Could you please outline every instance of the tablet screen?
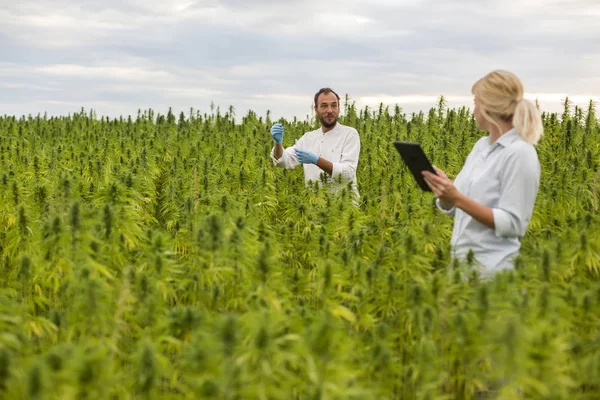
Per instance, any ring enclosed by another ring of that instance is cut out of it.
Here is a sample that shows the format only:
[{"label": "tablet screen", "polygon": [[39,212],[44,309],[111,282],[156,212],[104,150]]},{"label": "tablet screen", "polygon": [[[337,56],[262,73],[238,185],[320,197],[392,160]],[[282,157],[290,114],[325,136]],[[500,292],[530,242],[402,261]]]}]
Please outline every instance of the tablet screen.
[{"label": "tablet screen", "polygon": [[400,154],[401,157],[409,169],[422,190],[431,192],[431,190],[425,181],[421,171],[428,171],[436,174],[435,170],[422,149],[419,143],[394,141],[394,145]]}]

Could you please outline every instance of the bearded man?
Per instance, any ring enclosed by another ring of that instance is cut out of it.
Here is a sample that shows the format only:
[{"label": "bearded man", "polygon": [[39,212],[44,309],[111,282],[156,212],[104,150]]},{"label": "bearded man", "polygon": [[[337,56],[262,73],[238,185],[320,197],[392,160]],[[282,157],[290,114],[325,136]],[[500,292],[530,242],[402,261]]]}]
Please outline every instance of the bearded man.
[{"label": "bearded man", "polygon": [[[342,187],[347,187],[348,182],[352,182],[351,186],[357,200],[359,196],[357,185],[356,173],[360,150],[360,139],[357,130],[339,123],[340,97],[330,88],[322,88],[314,95],[314,110],[321,124],[319,129],[305,133],[292,147],[284,148],[282,144],[285,130],[281,124],[276,124],[271,127],[271,135],[275,143],[271,153],[271,157],[276,167],[290,169],[302,164],[304,169],[305,182],[314,181],[325,181],[330,185],[333,192],[337,192]],[[325,172],[325,179],[320,179]]]}]

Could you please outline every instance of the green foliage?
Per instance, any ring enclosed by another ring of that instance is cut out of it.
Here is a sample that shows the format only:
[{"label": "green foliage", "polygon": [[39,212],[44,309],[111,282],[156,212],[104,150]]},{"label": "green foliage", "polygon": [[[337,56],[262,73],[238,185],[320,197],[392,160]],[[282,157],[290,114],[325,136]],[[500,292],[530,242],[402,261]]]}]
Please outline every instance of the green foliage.
[{"label": "green foliage", "polygon": [[[157,115],[153,110],[139,111],[136,118],[99,119],[84,110],[64,118],[0,116],[0,397],[7,399],[122,399],[268,399],[470,399],[489,390],[493,398],[593,399],[600,397],[600,225],[599,200],[600,128],[592,103],[586,112],[567,103],[563,115],[544,113],[545,135],[537,148],[542,166],[541,187],[535,210],[516,268],[486,283],[451,259],[449,244],[452,221],[436,210],[431,194],[420,191],[391,144],[393,140],[419,141],[436,165],[455,177],[480,133],[468,108],[448,109],[443,98],[429,112],[404,115],[400,107],[357,110],[347,97],[342,122],[358,129],[363,147],[358,169],[359,206],[353,206],[350,190],[334,197],[323,187],[305,187],[301,168],[289,171],[275,170],[268,155],[272,145],[268,130],[271,122],[251,112],[236,122],[234,107],[222,112]],[[287,145],[315,126],[315,121],[284,121]]]}]

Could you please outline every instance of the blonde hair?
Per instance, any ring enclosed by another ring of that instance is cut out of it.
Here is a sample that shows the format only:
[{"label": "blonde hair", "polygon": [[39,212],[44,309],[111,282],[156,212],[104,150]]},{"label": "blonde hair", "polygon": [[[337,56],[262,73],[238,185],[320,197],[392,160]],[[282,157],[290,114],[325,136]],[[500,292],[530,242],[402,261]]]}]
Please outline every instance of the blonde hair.
[{"label": "blonde hair", "polygon": [[524,90],[520,79],[513,73],[501,70],[497,70],[487,74],[473,85],[472,92],[477,98],[481,114],[491,123],[500,129],[497,121],[511,122],[524,140],[534,146],[538,143],[543,133],[543,126],[540,112],[532,102],[523,98]]}]

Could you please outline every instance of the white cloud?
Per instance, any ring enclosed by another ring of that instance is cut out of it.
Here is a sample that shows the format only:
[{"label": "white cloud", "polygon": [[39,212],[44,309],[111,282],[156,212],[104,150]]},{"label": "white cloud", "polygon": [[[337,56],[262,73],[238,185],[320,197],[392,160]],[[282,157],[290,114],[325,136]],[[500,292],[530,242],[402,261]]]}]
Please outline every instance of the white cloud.
[{"label": "white cloud", "polygon": [[274,101],[290,101],[300,103],[311,103],[310,94],[307,93],[306,95],[302,95],[280,94],[255,94],[250,97],[256,99]]},{"label": "white cloud", "polygon": [[536,96],[544,108],[560,107],[567,94],[572,101],[585,103],[600,91],[597,68],[600,63],[600,26],[597,22],[600,8],[596,0],[462,0],[442,4],[428,0],[332,0],[325,4],[319,0],[269,2],[265,0],[119,0],[30,0],[0,4],[0,23],[4,40],[0,44],[4,62],[0,64],[0,86],[5,97],[13,101],[6,109],[26,113],[46,110],[60,112],[84,103],[104,108],[106,113],[119,113],[140,108],[172,106],[186,111],[191,106],[207,107],[213,100],[224,107],[232,104],[239,112],[251,108],[260,114],[269,109],[274,117],[304,116],[314,93],[320,87],[329,86],[362,104],[401,104],[406,111],[433,107],[442,93],[451,105],[472,104],[470,89],[476,79],[497,67],[512,70],[521,77],[530,96]]},{"label": "white cloud", "polygon": [[113,79],[135,81],[144,81],[169,78],[173,78],[173,75],[167,72],[158,70],[150,70],[134,67],[91,67],[79,65],[67,64],[51,65],[32,68],[32,72],[35,73],[82,78]]},{"label": "white cloud", "polygon": [[582,94],[573,94],[569,95],[568,93],[525,93],[525,97],[532,100],[537,99],[542,102],[555,102],[564,103],[565,99],[568,97],[571,102],[576,103],[586,103],[592,100],[596,101],[600,100],[600,95]]},{"label": "white cloud", "polygon": [[37,91],[46,91],[57,92],[61,90],[59,87],[53,86],[55,87],[39,85],[24,83],[4,82],[0,81],[0,87],[11,89],[23,89]]},{"label": "white cloud", "polygon": [[[390,105],[410,106],[409,110],[424,109],[436,106],[442,94],[438,95],[403,95],[397,96],[385,95],[365,96],[359,98],[358,104],[362,106],[378,106],[379,104]],[[568,96],[570,102],[575,105],[584,106],[589,105],[590,100],[594,100],[595,104],[599,104],[600,100],[600,95],[594,95],[558,93],[525,93],[524,97],[532,101],[538,101],[542,110],[550,112],[558,112],[562,111],[565,100]],[[473,96],[443,94],[445,100],[448,106],[453,107],[465,106],[469,107],[473,107]]]},{"label": "white cloud", "polygon": [[[441,95],[413,95],[393,96],[385,95],[360,97],[360,103],[367,105],[377,105],[381,103],[385,105],[396,104],[418,104],[431,105],[437,102]],[[468,96],[452,95],[443,95],[447,102],[460,103],[462,102],[466,104],[472,101],[472,97]]]}]

